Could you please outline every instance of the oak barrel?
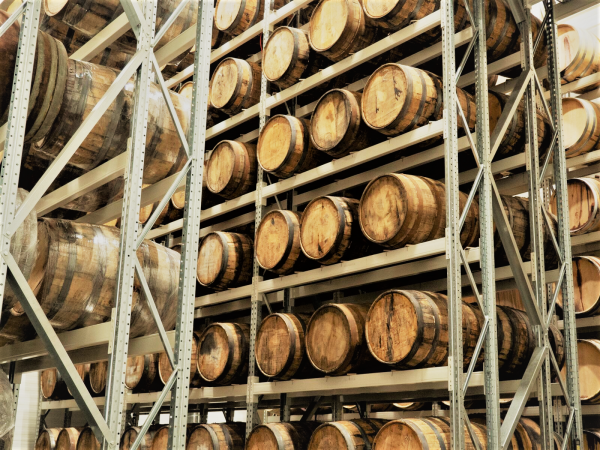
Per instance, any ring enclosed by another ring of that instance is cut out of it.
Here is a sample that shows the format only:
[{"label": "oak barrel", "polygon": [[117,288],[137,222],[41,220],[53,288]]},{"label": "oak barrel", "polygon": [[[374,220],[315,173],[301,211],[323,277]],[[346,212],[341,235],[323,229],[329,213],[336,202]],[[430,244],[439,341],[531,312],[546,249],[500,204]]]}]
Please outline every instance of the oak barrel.
[{"label": "oak barrel", "polygon": [[425,402],[405,402],[403,403],[393,403],[393,406],[398,409],[402,411],[417,411],[425,409],[425,407],[429,404]]},{"label": "oak barrel", "polygon": [[50,400],[61,400],[71,398],[65,381],[55,367],[50,369],[47,369],[41,372],[40,379],[40,388],[43,398]]},{"label": "oak barrel", "polygon": [[255,351],[258,368],[265,376],[278,380],[288,380],[294,378],[307,378],[314,374],[315,372],[306,355],[305,334],[306,326],[310,318],[309,314],[273,313],[263,319],[257,334]]},{"label": "oak barrel", "polygon": [[[445,233],[446,222],[445,203],[445,186],[440,182],[422,177],[402,174],[386,174],[373,179],[364,190],[359,204],[359,219],[362,232],[370,241],[388,248],[397,248],[410,244],[415,244],[443,237]],[[461,243],[465,246],[472,246],[479,239],[479,212],[477,202],[473,200],[461,234]],[[459,193],[461,212],[466,204],[467,194]]]},{"label": "oak barrel", "polygon": [[309,38],[311,47],[333,61],[339,61],[372,44],[377,38],[376,28],[367,18],[359,0],[321,0],[312,13],[309,26]]},{"label": "oak barrel", "polygon": [[195,426],[191,432],[186,446],[186,450],[243,450],[245,441],[245,423],[237,423],[214,424],[203,424]]},{"label": "oak barrel", "polygon": [[[596,178],[572,178],[567,181],[567,185],[570,235],[574,236],[600,230],[600,180]],[[557,214],[556,200],[556,196],[553,194],[550,204],[550,210],[553,214]]]},{"label": "oak barrel", "polygon": [[56,450],[56,442],[61,431],[61,428],[46,428],[40,432],[39,436],[36,441],[35,446],[35,450]]},{"label": "oak barrel", "polygon": [[257,160],[264,170],[281,178],[287,178],[315,167],[325,161],[324,154],[317,151],[310,141],[310,125],[308,120],[302,119],[287,115],[275,115],[264,126],[259,137],[257,148]]},{"label": "oak barrel", "polygon": [[300,232],[301,214],[293,211],[275,209],[264,215],[256,233],[256,256],[258,264],[263,268],[277,274],[281,275],[289,273],[302,266],[306,258],[302,251],[300,241]]},{"label": "oak barrel", "polygon": [[[448,318],[448,305],[446,296],[438,293],[404,290],[391,290],[382,294],[373,302],[366,317],[365,332],[368,347],[374,358],[383,363],[396,366],[404,369],[441,366],[447,363],[449,349]],[[480,314],[464,301],[462,305],[463,348],[464,366],[470,363],[481,329]]]},{"label": "oak barrel", "polygon": [[[257,0],[218,0],[215,7],[214,26],[219,30],[230,36],[236,36],[242,33],[263,19],[264,11],[264,2]],[[273,5],[276,10],[288,2],[285,0],[275,0]]]},{"label": "oak barrel", "polygon": [[[90,390],[90,380],[89,373],[91,364],[76,364],[75,367],[76,371],[80,377],[89,392]],[[72,393],[68,387],[68,392],[72,397]]]},{"label": "oak barrel", "polygon": [[106,388],[108,375],[108,361],[100,361],[100,362],[91,363],[89,372],[90,386],[91,392],[98,395],[102,394]]},{"label": "oak barrel", "polygon": [[271,82],[275,84],[281,89],[287,88],[299,81],[301,77],[306,78],[316,72],[308,69],[315,58],[310,47],[308,36],[306,31],[292,27],[280,26],[270,35],[263,52],[262,67],[265,77]]},{"label": "oak barrel", "polygon": [[[81,61],[69,60],[66,88],[61,107],[52,129],[46,137],[35,144],[36,150],[52,159],[56,157],[80,125],[88,116],[117,77],[119,71]],[[134,105],[134,83],[129,81],[109,107],[102,119],[97,123],[70,160],[69,164],[89,171],[104,162],[124,152],[127,148],[127,141],[130,135],[131,118]],[[181,169],[187,159],[177,132],[170,116],[167,104],[158,85],[152,82],[150,89],[144,168],[144,182],[152,184]],[[186,98],[174,92],[169,93],[185,134],[189,127],[191,104]]]},{"label": "oak barrel", "polygon": [[306,257],[325,265],[334,264],[342,260],[354,259],[372,253],[374,246],[362,235],[358,221],[359,200],[341,197],[327,196],[313,199],[304,210],[300,228],[300,239],[302,251]]},{"label": "oak barrel", "polygon": [[258,64],[235,58],[226,58],[219,63],[214,72],[210,81],[210,101],[212,105],[219,110],[232,116],[258,103],[260,97],[261,75],[261,70]]},{"label": "oak barrel", "polygon": [[322,424],[313,432],[308,446],[308,450],[327,450],[331,449],[342,450],[354,450],[357,448],[369,448],[378,432],[387,421],[380,419],[357,419],[349,421],[342,421],[330,422]]},{"label": "oak barrel", "polygon": [[309,441],[313,432],[320,424],[320,422],[311,422],[270,423],[256,426],[247,437],[245,450],[307,450]]},{"label": "oak barrel", "polygon": [[[394,63],[389,63],[380,67],[371,75],[364,88],[361,103],[362,118],[369,127],[385,135],[395,136],[426,124],[430,121],[439,120],[443,111],[442,83],[438,76],[422,70]],[[457,94],[464,114],[470,129],[474,129],[476,117],[476,109],[473,96],[457,87]],[[462,120],[457,123],[462,128]]]},{"label": "oak barrel", "polygon": [[373,140],[373,132],[367,127],[362,119],[360,106],[362,94],[344,89],[333,89],[322,96],[318,101],[311,117],[310,128],[311,141],[316,148],[335,158],[340,158],[347,155],[352,151],[358,151],[368,147]]},{"label": "oak barrel", "polygon": [[96,438],[91,428],[86,426],[81,432],[78,439],[76,450],[100,450],[101,446],[99,442]]},{"label": "oak barrel", "polygon": [[562,102],[563,136],[565,149],[567,158],[581,155],[596,149],[600,149],[600,105],[580,98],[563,98]]},{"label": "oak barrel", "polygon": [[[597,315],[600,311],[600,258],[593,256],[574,256],[572,262],[574,292],[574,305],[576,317],[585,317]],[[562,308],[562,291],[558,294],[557,305]]]},{"label": "oak barrel", "polygon": [[[598,371],[598,362],[600,359],[600,340],[596,339],[579,339],[577,342],[579,380],[581,401],[587,403],[600,404],[600,371]],[[564,378],[566,375],[566,366],[562,370]]]},{"label": "oak barrel", "polygon": [[364,371],[374,372],[382,369],[368,351],[364,328],[369,306],[362,304],[328,304],[320,307],[311,317],[306,330],[306,350],[310,361],[316,369],[328,375],[342,375]]},{"label": "oak barrel", "polygon": [[[449,419],[436,417],[429,417],[417,419],[401,419],[390,421],[383,426],[375,438],[373,448],[379,450],[442,450],[451,448],[451,435]],[[479,442],[481,448],[486,450],[487,446],[486,426],[473,421],[472,426],[475,435]],[[465,449],[472,450],[476,449],[472,442],[465,425]]]},{"label": "oak barrel", "polygon": [[213,232],[204,237],[200,245],[197,267],[197,278],[200,284],[216,290],[225,290],[233,287],[245,285],[251,282],[253,257],[253,243],[250,237],[242,234],[226,232]]},{"label": "oak barrel", "polygon": [[[199,334],[195,331],[192,336],[192,358],[190,362],[190,376],[189,381],[191,387],[198,387],[200,384],[200,380],[197,362],[197,350]],[[158,356],[158,374],[161,383],[166,385],[173,372],[173,370],[166,352],[161,352]]]},{"label": "oak barrel", "polygon": [[[53,219],[43,219],[38,225],[48,234],[47,266],[38,297],[41,306],[54,328],[58,330],[68,330],[101,323],[111,318],[117,276],[120,241],[119,230],[115,228]],[[177,295],[177,285],[180,255],[165,247],[145,239],[137,252],[138,257],[160,315],[167,330],[174,328],[176,309],[173,303]],[[136,280],[134,291],[130,333],[131,337],[155,333],[156,326],[145,300],[145,296],[140,294],[141,286]]]},{"label": "oak barrel", "polygon": [[141,355],[128,357],[125,376],[125,386],[129,389],[135,392],[148,392],[151,390],[159,389],[162,387],[158,375],[158,354],[147,354],[145,355]]},{"label": "oak barrel", "polygon": [[[141,429],[141,427],[134,426],[126,428],[122,435],[119,450],[130,450],[138,436]],[[145,435],[142,440],[142,441],[137,449],[144,450],[152,450],[152,444],[156,427],[151,427]]]},{"label": "oak barrel", "polygon": [[68,427],[61,430],[58,436],[56,443],[56,450],[76,450],[79,437],[80,433],[82,429],[74,427]]},{"label": "oak barrel", "polygon": [[198,347],[198,362],[199,374],[203,381],[212,385],[225,385],[242,383],[246,381],[248,370],[249,332],[249,325],[234,323],[213,323],[206,328],[199,338]]},{"label": "oak barrel", "polygon": [[[558,67],[563,83],[567,83],[591,75],[600,71],[600,39],[595,35],[589,31],[566,24],[559,24],[557,27],[558,39],[557,45]],[[595,89],[600,83],[596,83],[576,91],[577,93],[581,93]]]},{"label": "oak barrel", "polygon": [[583,430],[583,450],[600,450],[600,429],[589,429],[587,430]]},{"label": "oak barrel", "polygon": [[[44,251],[46,244],[46,236],[42,233],[38,236],[37,214],[34,209],[28,214],[11,239],[10,248],[10,252],[17,263],[33,292],[37,294],[45,269],[46,262],[44,258]],[[10,286],[6,285],[3,304],[2,305],[2,311],[7,311],[13,309],[12,313],[16,315],[22,314],[16,295]],[[19,188],[16,195],[15,206],[17,211],[27,196],[29,192]],[[9,330],[4,330],[0,323],[0,336],[11,337],[6,334]]]},{"label": "oak barrel", "polygon": [[[531,244],[529,234],[529,215],[528,206],[526,200],[518,197],[501,196],[502,203],[517,247],[523,259],[530,259]],[[506,254],[499,234],[496,228],[496,224],[494,224],[494,251],[497,264],[507,261]]]},{"label": "oak barrel", "polygon": [[206,164],[207,187],[211,192],[220,196],[226,199],[234,199],[256,188],[256,172],[257,166],[255,145],[231,140],[226,140],[219,143],[213,150]]}]

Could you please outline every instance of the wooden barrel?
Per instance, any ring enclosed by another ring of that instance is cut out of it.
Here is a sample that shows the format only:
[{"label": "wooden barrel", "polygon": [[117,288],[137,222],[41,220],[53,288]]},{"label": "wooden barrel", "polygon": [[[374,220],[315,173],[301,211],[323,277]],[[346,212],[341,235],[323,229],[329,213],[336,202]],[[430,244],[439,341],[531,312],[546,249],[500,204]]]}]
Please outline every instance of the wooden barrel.
[{"label": "wooden barrel", "polygon": [[56,442],[61,431],[61,428],[46,428],[40,432],[39,436],[36,441],[35,446],[35,450],[56,450]]},{"label": "wooden barrel", "polygon": [[245,441],[245,423],[237,423],[218,424],[203,424],[195,426],[191,432],[187,443],[186,450],[243,450]]},{"label": "wooden barrel", "polygon": [[321,0],[313,12],[309,26],[309,37],[311,47],[333,61],[339,61],[372,44],[377,38],[376,28],[367,19],[360,2],[356,0]]},{"label": "wooden barrel", "polygon": [[275,84],[281,89],[287,88],[298,82],[301,77],[307,72],[308,77],[313,74],[314,70],[306,70],[311,64],[311,59],[315,59],[311,52],[308,36],[306,31],[295,28],[281,26],[271,34],[263,51],[262,67],[265,77],[271,82]]},{"label": "wooden barrel", "polygon": [[99,442],[96,438],[91,428],[86,426],[81,432],[78,439],[76,450],[100,450],[101,446]]},{"label": "wooden barrel", "polygon": [[[45,270],[46,260],[44,260],[47,237],[42,233],[38,236],[37,214],[33,210],[25,219],[12,237],[10,245],[10,252],[17,263],[33,292],[37,294]],[[2,311],[10,311],[14,315],[23,315],[22,309],[18,303],[18,299],[10,286],[6,285],[2,307]],[[15,205],[17,211],[29,193],[21,188],[17,190]],[[9,338],[18,336],[18,328],[14,330],[17,334],[14,336],[0,324],[0,335]]]},{"label": "wooden barrel", "polygon": [[60,432],[57,439],[56,444],[56,450],[76,450],[79,437],[82,429],[74,427],[67,428],[63,428]]},{"label": "wooden barrel", "polygon": [[[574,256],[572,262],[574,293],[574,304],[576,317],[587,317],[597,315],[600,311],[600,258],[592,256]],[[563,303],[562,298],[562,291],[558,294],[557,304],[562,308]]]},{"label": "wooden barrel", "polygon": [[[600,404],[600,373],[597,368],[600,357],[600,340],[596,339],[579,339],[577,342],[579,383],[581,401],[585,403]],[[561,370],[564,378],[566,375],[566,366]]]},{"label": "wooden barrel", "polygon": [[310,125],[311,142],[317,149],[322,151],[334,158],[340,158],[347,155],[352,151],[357,151],[368,147],[374,140],[373,132],[363,123],[360,106],[362,94],[344,89],[335,89],[328,92],[319,99],[312,115]]},{"label": "wooden barrel", "polygon": [[232,116],[258,103],[260,98],[261,70],[258,64],[235,58],[226,58],[219,63],[212,76],[210,82],[210,101],[213,106],[223,112]]},{"label": "wooden barrel", "polygon": [[210,191],[226,199],[233,199],[242,195],[255,189],[256,185],[256,171],[257,167],[256,154],[256,145],[229,140],[221,141],[214,149],[206,165],[207,186]]},{"label": "wooden barrel", "polygon": [[[373,448],[380,450],[395,450],[399,448],[410,450],[441,450],[451,448],[451,434],[450,430],[449,419],[437,417],[430,417],[418,419],[402,419],[390,421],[383,426],[375,438]],[[487,448],[487,444],[486,427],[478,423],[472,423],[472,427],[482,449]],[[465,425],[465,443],[471,443],[471,439]],[[467,448],[472,449],[476,447],[467,444]],[[398,443],[402,443],[402,447],[398,447]]]},{"label": "wooden barrel", "polygon": [[366,16],[377,23],[380,27],[391,30],[398,30],[408,25],[413,21],[419,20],[430,14],[439,8],[439,4],[432,0],[410,1],[409,2],[396,0],[364,0],[362,3]]},{"label": "wooden barrel", "polygon": [[308,450],[327,450],[331,449],[342,450],[354,450],[357,448],[369,448],[381,428],[387,421],[379,419],[357,419],[349,421],[342,421],[330,422],[322,424],[313,432],[308,446]]},{"label": "wooden barrel", "polygon": [[600,149],[600,105],[583,99],[575,98],[563,98],[562,103],[563,135],[565,149],[567,158],[581,155],[596,149]]},{"label": "wooden barrel", "polygon": [[306,349],[310,361],[316,369],[328,375],[342,375],[364,371],[374,372],[382,369],[368,351],[364,328],[369,306],[362,304],[327,304],[319,308],[312,316],[308,324],[306,334]]},{"label": "wooden barrel", "polygon": [[303,254],[310,259],[326,265],[334,264],[342,260],[349,260],[372,253],[374,247],[361,233],[358,221],[358,212],[359,200],[341,197],[326,196],[314,199],[308,204],[303,213],[300,230],[300,240]]},{"label": "wooden barrel", "polygon": [[[572,236],[580,235],[600,230],[600,180],[596,178],[575,178],[567,180],[567,185],[569,216],[569,222],[570,232]],[[550,204],[550,210],[553,214],[557,214],[556,200],[556,196],[553,194]]]},{"label": "wooden barrel", "polygon": [[583,431],[583,450],[596,450],[600,449],[600,429],[589,429]]},{"label": "wooden barrel", "polygon": [[[563,84],[591,75],[600,71],[600,41],[598,37],[592,33],[586,30],[574,27],[568,24],[560,24],[557,26],[558,38],[557,46],[558,60],[558,68],[560,72]],[[574,92],[581,93],[595,89],[600,83],[596,83]]]},{"label": "wooden barrel", "polygon": [[[141,427],[128,427],[123,433],[121,438],[119,450],[130,450],[138,436],[141,429]],[[151,450],[156,427],[151,427],[148,431],[144,436],[138,448],[138,449],[143,450]]]},{"label": "wooden barrel", "polygon": [[245,285],[251,282],[253,257],[253,243],[250,237],[238,233],[220,232],[213,232],[204,237],[200,245],[197,269],[197,278],[200,284],[216,290],[225,290],[233,287]]},{"label": "wooden barrel", "polygon": [[[34,144],[36,150],[52,159],[56,157],[82,122],[89,115],[100,99],[116,79],[119,71],[82,61],[69,60],[66,87],[61,106],[51,131],[45,138]],[[130,133],[131,117],[134,100],[134,82],[127,84],[70,160],[69,164],[86,170],[90,170],[125,151]],[[144,182],[152,184],[180,170],[186,160],[186,156],[169,113],[168,107],[157,84],[152,83],[150,88],[149,113],[144,164]],[[188,132],[191,106],[189,101],[175,92],[170,92],[170,96],[183,129],[186,134]]]},{"label": "wooden barrel", "polygon": [[398,409],[402,411],[419,411],[425,409],[425,407],[429,405],[428,404],[427,402],[406,402],[402,403],[393,403],[393,406]]},{"label": "wooden barrel", "polygon": [[[404,369],[440,366],[447,363],[449,349],[448,318],[448,305],[446,295],[428,292],[401,290],[391,290],[382,294],[373,302],[366,317],[365,332],[368,347],[374,358],[383,363],[396,366]],[[462,305],[463,329],[463,351],[464,365],[469,366],[481,329],[480,314],[464,301]]]},{"label": "wooden barrel", "polygon": [[281,178],[287,178],[315,167],[325,161],[323,153],[317,151],[310,141],[309,124],[307,120],[287,115],[276,115],[265,124],[260,135],[257,147],[257,160],[264,170]]},{"label": "wooden barrel", "polygon": [[[445,186],[439,182],[422,177],[402,174],[386,174],[373,179],[364,190],[359,204],[359,219],[362,232],[370,241],[388,248],[399,248],[408,244],[415,244],[443,237],[445,233],[446,220],[445,207]],[[478,204],[473,200],[461,236],[461,241],[464,246],[472,245],[479,239],[478,220]],[[462,210],[466,203],[467,195],[459,192]]]},{"label": "wooden barrel", "polygon": [[[200,380],[197,362],[197,350],[199,334],[194,331],[192,341],[192,359],[190,362],[190,387],[198,387],[200,384]],[[173,371],[173,370],[166,352],[161,352],[158,356],[158,373],[161,383],[166,385]]]},{"label": "wooden barrel", "polygon": [[[119,229],[114,228],[53,219],[43,219],[39,225],[48,234],[47,266],[37,299],[53,327],[58,330],[68,330],[105,322],[111,317],[117,276],[120,245]],[[175,305],[180,255],[167,248],[146,239],[136,251],[160,315],[167,330],[174,328],[176,311]],[[156,326],[146,305],[145,296],[139,293],[142,286],[136,281],[131,319],[130,337],[150,334],[156,331]]]},{"label": "wooden barrel", "polygon": [[287,274],[304,265],[306,258],[302,251],[300,241],[300,232],[301,214],[293,211],[283,210],[272,210],[264,216],[256,234],[256,256],[258,263],[262,268],[277,274],[282,275]]},{"label": "wooden barrel", "polygon": [[[426,124],[430,121],[441,119],[443,110],[442,87],[441,80],[437,76],[422,70],[394,63],[389,63],[380,67],[372,74],[364,88],[361,103],[362,116],[365,123],[371,128],[385,135],[395,136]],[[474,129],[476,117],[476,109],[473,96],[458,87],[457,94],[464,114],[470,129]],[[457,124],[462,127],[462,120]]]},{"label": "wooden barrel", "polygon": [[255,351],[258,368],[265,376],[278,380],[288,380],[294,378],[307,378],[316,374],[306,355],[305,335],[306,325],[310,318],[308,314],[274,313],[263,319],[257,334]]},{"label": "wooden barrel", "polygon": [[89,372],[90,386],[91,392],[98,395],[102,394],[106,388],[108,375],[108,361],[100,361],[100,362],[91,363]]},{"label": "wooden barrel", "polygon": [[169,427],[167,426],[162,426],[155,431],[152,441],[151,450],[168,450],[168,445]]},{"label": "wooden barrel", "polygon": [[213,323],[207,327],[199,338],[198,349],[198,362],[199,374],[203,381],[212,385],[226,385],[246,382],[248,370],[249,330],[248,325],[235,323]]},{"label": "wooden barrel", "polygon": [[[506,132],[502,137],[500,145],[496,154],[498,158],[502,158],[514,155],[523,151],[525,147],[526,139],[526,119],[525,98],[518,105],[517,109],[510,122]],[[508,100],[508,96],[491,91],[488,92],[489,108],[489,122],[490,134],[492,134],[499,120]],[[537,126],[538,146],[542,155],[547,149],[546,142],[550,136],[550,128],[548,120],[543,110],[537,109]]]},{"label": "wooden barrel", "polygon": [[[90,364],[76,364],[75,367],[76,371],[85,385],[88,390],[89,392],[90,390],[90,380],[89,376]],[[68,392],[72,397],[72,393],[68,387]]]},{"label": "wooden barrel", "polygon": [[146,355],[142,355],[129,357],[127,363],[125,379],[125,386],[135,392],[149,392],[150,390],[159,389],[161,386],[158,374],[158,354],[148,354]]},{"label": "wooden barrel", "polygon": [[[501,196],[503,206],[517,246],[523,259],[530,259],[531,245],[529,234],[529,215],[528,206],[524,199],[517,197]],[[494,239],[495,245],[494,249],[495,257],[497,263],[503,263],[507,261],[506,253],[494,223]]]},{"label": "wooden barrel", "polygon": [[40,388],[43,398],[50,400],[61,400],[71,398],[65,381],[55,367],[50,369],[47,369],[41,372],[40,381]]},{"label": "wooden barrel", "polygon": [[264,3],[259,0],[218,0],[215,9],[214,24],[217,29],[231,36],[237,36],[255,24],[263,18],[264,10]]},{"label": "wooden barrel", "polygon": [[320,424],[320,422],[312,422],[270,423],[256,426],[247,437],[245,450],[307,450],[309,441],[313,432]]}]

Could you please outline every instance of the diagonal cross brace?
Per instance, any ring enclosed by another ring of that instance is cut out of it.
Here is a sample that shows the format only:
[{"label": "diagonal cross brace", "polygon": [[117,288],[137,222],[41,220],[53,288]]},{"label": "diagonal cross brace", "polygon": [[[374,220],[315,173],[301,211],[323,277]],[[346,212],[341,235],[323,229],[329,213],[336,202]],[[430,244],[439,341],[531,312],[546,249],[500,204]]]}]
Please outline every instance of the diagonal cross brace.
[{"label": "diagonal cross brace", "polygon": [[105,437],[109,442],[114,443],[114,437],[80,376],[78,374],[67,352],[58,337],[34,294],[28,284],[12,254],[8,253],[2,256],[8,267],[7,281],[18,297],[22,306],[40,338],[55,362],[59,372],[64,379],[77,404],[100,442]]}]

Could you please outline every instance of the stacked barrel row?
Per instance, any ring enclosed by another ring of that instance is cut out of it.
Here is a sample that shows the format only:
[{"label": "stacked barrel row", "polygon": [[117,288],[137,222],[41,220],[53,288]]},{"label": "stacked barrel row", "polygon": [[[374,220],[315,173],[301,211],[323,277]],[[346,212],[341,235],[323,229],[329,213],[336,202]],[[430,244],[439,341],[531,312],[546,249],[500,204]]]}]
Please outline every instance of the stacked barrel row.
[{"label": "stacked barrel row", "polygon": [[[189,425],[187,429],[187,442],[186,449],[191,450],[203,449],[222,450],[243,450],[245,441],[245,423],[229,423],[225,424],[217,424]],[[72,427],[70,428],[50,428],[42,431],[36,443],[35,450],[100,450],[101,446],[93,433],[91,428],[87,427],[79,428]],[[169,426],[152,425],[143,438],[139,450],[168,450]],[[141,427],[134,426],[126,428],[122,435],[119,448],[123,450],[129,450],[133,445],[139,434]]]},{"label": "stacked barrel row", "polygon": [[[287,210],[275,210],[266,214],[257,231],[255,244],[250,236],[232,232],[213,232],[206,236],[200,244],[197,272],[198,282],[217,291],[248,284],[251,278],[252,260],[254,252],[261,267],[279,275],[361,257],[388,249],[395,249],[444,237],[446,224],[446,196],[444,184],[438,181],[413,175],[392,173],[375,178],[365,188],[360,200],[345,197],[327,196],[313,199],[301,213]],[[530,259],[529,216],[527,199],[503,196],[502,201],[522,259]],[[479,236],[479,212],[477,202],[473,201],[467,214],[461,237],[463,246],[476,246]],[[497,263],[507,261],[499,236],[495,235]],[[556,257],[551,244],[550,233],[546,233],[547,260],[552,263]],[[460,193],[461,209],[467,204],[467,194]],[[554,225],[556,220],[549,214]]]},{"label": "stacked barrel row", "polygon": [[[36,296],[43,311],[56,331],[65,331],[97,324],[110,320],[116,289],[120,248],[120,231],[113,227],[101,226],[56,219],[37,219],[33,210],[12,238],[11,251],[31,289]],[[174,328],[176,312],[180,256],[177,252],[145,239],[136,253],[163,324],[167,330]],[[7,289],[3,304],[2,321],[0,325],[0,344],[31,339],[35,336],[35,332],[17,296],[11,289]],[[130,336],[134,337],[155,333],[157,329],[139,281],[136,276],[132,301]],[[17,200],[17,208],[25,198],[26,192],[19,189]]]}]

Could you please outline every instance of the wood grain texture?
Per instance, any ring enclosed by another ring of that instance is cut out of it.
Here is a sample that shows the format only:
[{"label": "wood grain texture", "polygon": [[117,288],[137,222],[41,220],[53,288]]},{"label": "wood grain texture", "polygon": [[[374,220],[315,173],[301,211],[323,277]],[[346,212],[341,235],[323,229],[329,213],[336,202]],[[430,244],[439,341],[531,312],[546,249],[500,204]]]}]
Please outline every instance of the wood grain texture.
[{"label": "wood grain texture", "polygon": [[242,195],[255,189],[256,185],[256,171],[257,167],[256,150],[256,145],[229,140],[222,141],[215,147],[206,164],[207,186],[210,192],[226,199],[233,199]]},{"label": "wood grain texture", "polygon": [[[263,19],[264,11],[264,2],[257,0],[218,0],[215,7],[214,23],[216,28],[228,35],[233,37],[239,35],[258,22]],[[287,3],[287,0],[275,0],[274,5],[275,10]]]},{"label": "wood grain texture", "polygon": [[298,268],[302,268],[305,264],[306,258],[302,251],[300,241],[300,232],[301,214],[293,211],[281,210],[272,210],[263,217],[256,234],[256,257],[259,264],[262,268],[280,275],[286,274],[292,272]]},{"label": "wood grain texture", "polygon": [[35,444],[34,450],[56,450],[56,442],[61,431],[61,428],[46,428],[40,432]]},{"label": "wood grain texture", "polygon": [[374,246],[361,234],[358,219],[358,200],[341,197],[328,196],[315,198],[308,204],[303,213],[300,229],[300,240],[303,253],[308,258],[325,265],[335,264],[342,260],[348,260],[364,256],[373,252]]},{"label": "wood grain texture", "polygon": [[[423,177],[401,174],[386,174],[373,179],[366,187],[361,198],[359,208],[359,219],[362,232],[370,241],[388,248],[399,248],[408,244],[416,244],[444,236],[446,224],[445,213],[445,186],[439,182]],[[461,236],[461,241],[464,246],[472,246],[479,239],[478,214],[478,204],[474,201],[471,206]],[[466,194],[460,193],[461,204],[463,209],[467,198]]]},{"label": "wood grain texture", "polygon": [[306,349],[310,361],[316,369],[328,375],[342,375],[364,371],[375,372],[384,369],[375,360],[369,352],[367,347],[364,327],[368,311],[368,305],[358,304],[328,304],[319,308],[312,316],[308,324],[306,334]]},{"label": "wood grain texture", "polygon": [[[580,235],[600,230],[600,180],[593,178],[574,178],[567,181],[567,186],[569,217],[569,222],[570,232],[572,236]],[[553,195],[550,202],[550,212],[556,215],[556,197]]]},{"label": "wood grain texture", "polygon": [[[558,66],[563,84],[582,78],[600,71],[600,40],[598,36],[586,30],[574,27],[568,24],[560,24],[557,26],[558,40],[557,44],[558,62]],[[594,89],[600,86],[600,82],[591,85],[574,92],[581,93],[586,92]]]},{"label": "wood grain texture", "polygon": [[[580,391],[580,396],[583,403],[600,404],[600,370],[599,366],[600,358],[600,340],[596,339],[579,339],[577,342],[578,360],[579,364],[578,368]],[[566,369],[564,367],[561,372],[564,378],[566,375]]]},{"label": "wood grain texture", "polygon": [[308,450],[327,450],[331,449],[342,450],[353,450],[361,448],[369,448],[378,432],[388,420],[376,419],[357,419],[349,421],[341,421],[325,423],[321,425],[313,432],[308,446]]},{"label": "wood grain texture", "polygon": [[70,428],[63,428],[60,432],[56,444],[56,450],[76,450],[79,437],[82,428],[68,427]]},{"label": "wood grain texture", "polygon": [[70,398],[69,392],[67,388],[66,383],[56,368],[50,368],[52,369],[47,369],[41,372],[40,379],[40,387],[42,395],[45,399],[52,400],[60,400]]},{"label": "wood grain texture", "polygon": [[583,450],[600,450],[600,429],[590,429],[588,430],[584,430],[583,435]]},{"label": "wood grain texture", "polygon": [[[80,377],[84,384],[88,390],[89,391],[91,391],[90,384],[90,378],[89,373],[91,364],[76,364],[75,367],[77,373]],[[71,395],[72,397],[72,393],[69,388],[68,391],[70,396]]]},{"label": "wood grain texture", "polygon": [[201,242],[199,252],[197,270],[197,278],[200,284],[216,290],[224,290],[234,287],[248,284],[251,280],[253,256],[253,243],[250,237],[238,233],[220,232],[214,232],[207,235]]},{"label": "wood grain texture", "polygon": [[140,355],[128,358],[127,363],[125,377],[125,386],[130,389],[136,392],[148,392],[153,388],[158,388],[162,387],[158,377],[158,354],[149,354],[145,355]]},{"label": "wood grain texture", "polygon": [[563,132],[566,155],[568,158],[584,154],[596,149],[600,149],[600,106],[595,103],[583,99],[573,98],[564,98],[562,103]]},{"label": "wood grain texture", "polygon": [[258,64],[235,58],[226,58],[220,62],[213,73],[210,82],[210,101],[212,106],[229,115],[232,116],[258,103],[260,96],[261,70]]},{"label": "wood grain texture", "polygon": [[362,119],[360,106],[362,94],[343,89],[334,89],[323,95],[318,101],[311,118],[310,127],[311,141],[316,148],[335,158],[340,158],[347,155],[352,151],[359,151],[369,146],[376,139],[372,131],[367,127]]},{"label": "wood grain texture", "polygon": [[309,28],[309,38],[311,47],[333,61],[339,61],[372,44],[377,38],[376,28],[366,17],[361,4],[358,0],[321,0],[312,13]]},{"label": "wood grain texture", "polygon": [[203,424],[194,426],[190,434],[186,448],[186,450],[243,450],[245,441],[245,423],[237,423],[218,424]]},{"label": "wood grain texture", "polygon": [[306,171],[319,165],[327,160],[324,154],[318,151],[312,144],[310,140],[310,126],[308,120],[286,115],[276,115],[271,118],[262,129],[257,146],[257,160],[264,170],[281,178],[289,178],[294,174]]},{"label": "wood grain texture", "polygon": [[281,26],[271,34],[263,52],[262,67],[263,72],[267,79],[275,84],[281,89],[285,89],[298,82],[305,72],[311,61],[311,51],[307,32],[296,28]]},{"label": "wood grain texture", "polygon": [[312,433],[320,424],[320,422],[312,422],[270,423],[256,426],[249,435],[246,442],[246,450],[306,450]]},{"label": "wood grain texture", "polygon": [[168,450],[168,444],[169,426],[161,426],[155,431],[152,442],[151,450]]},{"label": "wood grain texture", "polygon": [[105,389],[107,384],[108,374],[108,361],[101,361],[99,362],[91,363],[89,372],[90,384],[90,388],[93,393],[99,395],[103,393]]},{"label": "wood grain texture", "polygon": [[247,324],[229,323],[213,323],[207,327],[199,338],[198,349],[198,365],[200,376],[204,382],[213,385],[224,385],[243,383],[247,377],[248,367],[249,335],[249,328]]},{"label": "wood grain texture", "polygon": [[[122,435],[119,450],[130,450],[138,436],[141,429],[141,427],[129,427],[125,429]],[[156,428],[156,426],[151,426],[151,427],[143,438],[141,443],[138,449],[143,450],[152,450],[152,444]]]},{"label": "wood grain texture", "polygon": [[[574,256],[572,262],[574,293],[574,301],[575,313],[577,317],[587,317],[597,315],[600,311],[600,258],[592,256]],[[558,294],[557,305],[563,307],[562,291]]]},{"label": "wood grain texture", "polygon": [[307,357],[305,342],[305,332],[310,316],[306,314],[274,313],[264,318],[257,333],[255,352],[258,368],[266,376],[278,380],[288,380],[294,378],[308,378],[316,374]]},{"label": "wood grain texture", "polygon": [[81,432],[78,439],[76,450],[100,450],[101,446],[90,427],[85,427]]}]

